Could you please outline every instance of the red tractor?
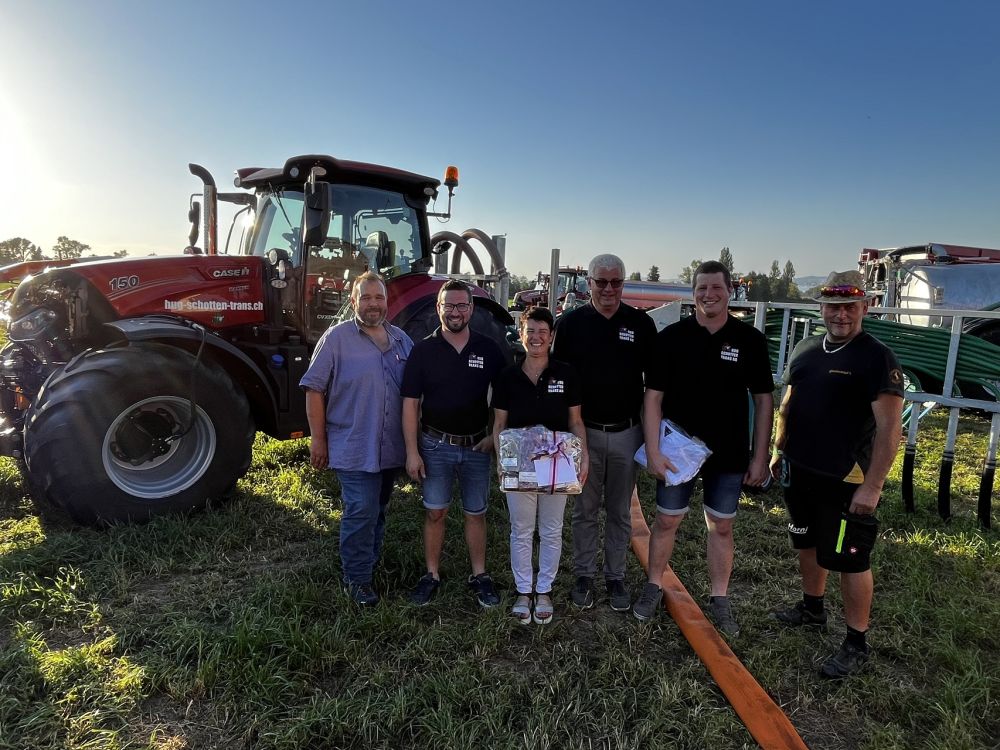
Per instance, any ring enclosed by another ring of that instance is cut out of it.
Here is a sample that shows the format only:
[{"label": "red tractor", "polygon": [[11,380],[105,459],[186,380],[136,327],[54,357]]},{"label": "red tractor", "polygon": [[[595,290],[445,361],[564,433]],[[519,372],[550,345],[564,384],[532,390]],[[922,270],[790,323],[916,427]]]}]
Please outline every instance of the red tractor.
[{"label": "red tractor", "polygon": [[[282,168],[237,170],[236,186],[250,192],[219,193],[209,172],[194,164],[189,169],[203,181],[203,204],[192,201],[190,245],[184,255],[84,262],[48,269],[22,280],[7,303],[8,342],[0,355],[0,454],[19,458],[31,494],[61,507],[80,522],[142,521],[164,513],[190,511],[229,491],[250,464],[252,443],[257,430],[283,440],[307,434],[303,392],[297,387],[316,341],[331,323],[351,314],[347,302],[353,278],[371,267],[387,279],[390,319],[417,339],[436,327],[435,295],[447,277],[430,275],[433,253],[450,249],[445,242],[433,248],[428,223],[428,206],[442,184],[436,179],[386,167],[312,155],[290,158]],[[504,343],[511,319],[506,310],[477,288],[472,326]],[[239,206],[233,227],[244,226],[237,253],[218,254],[216,218],[219,200]],[[445,181],[450,202],[458,172],[450,168]],[[204,213],[205,251],[194,247]],[[17,277],[17,267],[0,270],[0,280]]]}]

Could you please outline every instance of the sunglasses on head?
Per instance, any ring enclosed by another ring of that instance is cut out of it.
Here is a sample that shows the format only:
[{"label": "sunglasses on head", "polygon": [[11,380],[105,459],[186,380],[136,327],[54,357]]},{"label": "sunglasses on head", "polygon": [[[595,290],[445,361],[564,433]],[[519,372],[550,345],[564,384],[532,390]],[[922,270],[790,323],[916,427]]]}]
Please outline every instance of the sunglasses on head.
[{"label": "sunglasses on head", "polygon": [[602,279],[590,277],[589,280],[593,283],[600,289],[605,289],[610,284],[613,289],[617,289],[622,287],[624,280],[620,278],[610,279]]},{"label": "sunglasses on head", "polygon": [[833,297],[850,298],[863,297],[866,295],[865,291],[854,285],[840,285],[838,286],[825,286],[820,288],[820,296],[825,297]]}]

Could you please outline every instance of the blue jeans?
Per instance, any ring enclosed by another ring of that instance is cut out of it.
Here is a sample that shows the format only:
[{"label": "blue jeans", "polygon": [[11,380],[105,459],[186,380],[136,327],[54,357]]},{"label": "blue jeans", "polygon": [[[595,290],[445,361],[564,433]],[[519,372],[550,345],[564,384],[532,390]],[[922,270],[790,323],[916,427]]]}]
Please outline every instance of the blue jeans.
[{"label": "blue jeans", "polygon": [[491,454],[474,451],[469,447],[454,446],[437,440],[425,434],[420,434],[420,451],[426,474],[423,483],[424,507],[430,510],[443,510],[451,505],[454,478],[458,476],[464,512],[469,515],[481,515],[486,512],[489,488]]},{"label": "blue jeans", "polygon": [[343,510],[340,526],[340,550],[344,582],[370,586],[374,568],[379,559],[384,533],[386,512],[398,468],[374,472],[337,470],[342,492]]},{"label": "blue jeans", "polygon": [[[735,517],[741,492],[743,473],[724,473],[709,471],[701,471],[704,511],[716,517],[725,519]],[[686,483],[668,486],[661,480],[657,480],[656,504],[659,512],[669,515],[682,515],[688,512],[690,498],[693,492],[697,476]]]}]

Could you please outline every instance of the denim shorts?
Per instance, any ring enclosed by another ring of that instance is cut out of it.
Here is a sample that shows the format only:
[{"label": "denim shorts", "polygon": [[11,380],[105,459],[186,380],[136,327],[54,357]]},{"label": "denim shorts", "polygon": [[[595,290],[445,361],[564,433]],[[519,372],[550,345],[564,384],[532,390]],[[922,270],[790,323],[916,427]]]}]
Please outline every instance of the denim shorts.
[{"label": "denim shorts", "polygon": [[[741,492],[743,473],[730,473],[700,472],[703,488],[703,497],[705,512],[722,519],[735,517]],[[657,482],[656,504],[658,512],[670,515],[684,515],[689,509],[689,504],[697,477],[680,485],[667,486],[661,481]]]},{"label": "denim shorts", "polygon": [[451,505],[454,479],[458,477],[464,513],[471,515],[483,515],[487,508],[491,469],[491,453],[473,451],[471,447],[460,447],[439,441],[421,432],[420,439],[420,451],[426,474],[423,483],[424,507],[431,510],[447,509]]}]

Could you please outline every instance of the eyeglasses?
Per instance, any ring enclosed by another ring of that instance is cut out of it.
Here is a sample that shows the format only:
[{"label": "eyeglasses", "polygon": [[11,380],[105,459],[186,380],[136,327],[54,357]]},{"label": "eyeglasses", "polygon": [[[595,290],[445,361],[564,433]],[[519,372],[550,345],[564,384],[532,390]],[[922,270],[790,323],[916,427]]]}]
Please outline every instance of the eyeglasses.
[{"label": "eyeglasses", "polygon": [[445,302],[441,304],[442,309],[446,312],[456,311],[460,313],[465,313],[469,311],[472,305],[469,303],[449,303]]},{"label": "eyeglasses", "polygon": [[849,298],[864,297],[867,292],[854,285],[841,285],[837,286],[825,286],[820,288],[820,296],[825,297],[832,297]]},{"label": "eyeglasses", "polygon": [[602,279],[591,277],[589,277],[589,281],[596,285],[600,289],[605,289],[610,284],[613,289],[618,289],[622,287],[624,280],[620,278],[610,279]]}]

